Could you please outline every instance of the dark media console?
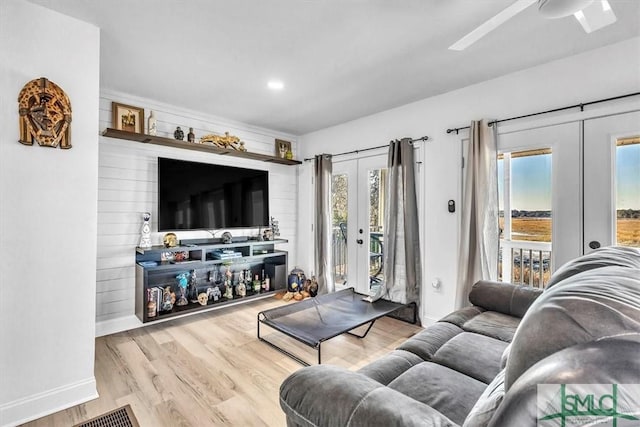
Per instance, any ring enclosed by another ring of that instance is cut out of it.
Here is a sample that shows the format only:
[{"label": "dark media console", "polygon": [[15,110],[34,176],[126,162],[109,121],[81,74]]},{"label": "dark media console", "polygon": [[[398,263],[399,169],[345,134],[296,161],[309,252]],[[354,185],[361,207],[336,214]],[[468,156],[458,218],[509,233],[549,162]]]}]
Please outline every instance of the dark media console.
[{"label": "dark media console", "polygon": [[[233,303],[244,302],[266,297],[286,288],[288,252],[275,249],[276,245],[288,242],[283,239],[268,241],[247,240],[227,244],[220,243],[218,239],[196,239],[181,241],[181,246],[170,248],[156,246],[149,249],[136,248],[136,316],[145,323],[217,308]],[[185,290],[186,304],[179,305],[183,291]],[[245,291],[241,292],[242,286],[238,287],[241,277],[244,281]],[[253,288],[256,275],[261,286]],[[179,286],[182,279],[183,285],[187,282],[187,288]],[[267,276],[269,285],[268,291],[265,287]]]}]

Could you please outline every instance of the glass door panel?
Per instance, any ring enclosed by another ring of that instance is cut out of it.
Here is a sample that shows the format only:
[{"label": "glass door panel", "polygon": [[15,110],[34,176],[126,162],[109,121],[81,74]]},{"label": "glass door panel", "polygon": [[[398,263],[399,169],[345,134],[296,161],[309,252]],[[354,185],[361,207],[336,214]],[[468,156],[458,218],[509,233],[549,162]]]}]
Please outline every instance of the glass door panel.
[{"label": "glass door panel", "polygon": [[499,194],[499,216],[500,236],[499,279],[504,281],[523,284],[543,288],[550,277],[550,269],[552,250],[552,159],[551,148],[501,153],[498,158]]},{"label": "glass door panel", "polygon": [[640,247],[640,112],[631,112],[584,121],[584,236],[583,247],[584,253],[588,253],[598,247],[616,244]]},{"label": "glass door panel", "polygon": [[349,182],[347,173],[333,174],[332,185],[332,245],[334,265],[333,273],[335,283],[337,287],[344,287],[347,281],[348,269],[347,235],[348,219],[348,186]]},{"label": "glass door panel", "polygon": [[387,172],[386,168],[368,170],[369,218],[369,257],[368,261],[369,267],[368,272],[370,284],[383,282],[383,264],[384,244],[383,240],[384,214],[387,180]]},{"label": "glass door panel", "polygon": [[616,173],[616,200],[615,204],[616,214],[616,231],[615,235],[616,245],[636,247],[640,247],[640,135],[635,135],[630,137],[618,138],[616,142],[616,159],[615,163]]}]

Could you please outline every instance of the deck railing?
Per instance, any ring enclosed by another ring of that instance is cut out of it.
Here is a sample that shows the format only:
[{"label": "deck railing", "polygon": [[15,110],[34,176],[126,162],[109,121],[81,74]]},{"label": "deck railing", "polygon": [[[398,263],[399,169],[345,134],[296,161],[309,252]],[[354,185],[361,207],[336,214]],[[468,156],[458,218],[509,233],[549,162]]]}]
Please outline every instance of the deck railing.
[{"label": "deck railing", "polygon": [[500,240],[499,269],[499,277],[501,281],[531,286],[539,288],[544,288],[550,277],[552,269],[551,261],[552,257],[552,246],[550,242],[538,242],[511,240]]},{"label": "deck railing", "polygon": [[347,278],[347,249],[345,237],[339,226],[334,226],[332,229],[332,244],[333,252],[334,274],[334,281],[339,284],[344,283]]}]

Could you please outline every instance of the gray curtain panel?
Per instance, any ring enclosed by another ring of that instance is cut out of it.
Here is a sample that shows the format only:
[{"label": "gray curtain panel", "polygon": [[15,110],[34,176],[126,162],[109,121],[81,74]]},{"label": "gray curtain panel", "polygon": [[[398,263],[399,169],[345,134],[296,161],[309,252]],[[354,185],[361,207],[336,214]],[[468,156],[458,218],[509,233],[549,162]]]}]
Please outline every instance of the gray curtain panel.
[{"label": "gray curtain panel", "polygon": [[459,245],[458,274],[458,285],[456,295],[456,304],[458,308],[469,305],[468,298],[472,285],[479,280],[497,280],[497,272],[499,239],[498,206],[497,163],[497,141],[494,127],[488,126],[487,120],[472,121],[470,128],[470,136],[463,183],[464,187],[461,211],[462,216]]},{"label": "gray curtain panel", "polygon": [[410,138],[390,142],[388,157],[388,195],[385,208],[384,240],[385,244],[384,259],[384,283],[379,291],[372,296],[373,300],[383,297],[392,301],[405,304],[418,301],[421,282],[421,261],[419,241],[417,198],[416,195],[414,149]]},{"label": "gray curtain panel", "polygon": [[315,156],[314,164],[315,196],[315,250],[314,254],[315,266],[315,270],[318,282],[318,294],[330,293],[335,291],[335,286],[333,278],[333,260],[331,244],[332,229],[331,208],[332,159],[331,155],[323,154]]}]

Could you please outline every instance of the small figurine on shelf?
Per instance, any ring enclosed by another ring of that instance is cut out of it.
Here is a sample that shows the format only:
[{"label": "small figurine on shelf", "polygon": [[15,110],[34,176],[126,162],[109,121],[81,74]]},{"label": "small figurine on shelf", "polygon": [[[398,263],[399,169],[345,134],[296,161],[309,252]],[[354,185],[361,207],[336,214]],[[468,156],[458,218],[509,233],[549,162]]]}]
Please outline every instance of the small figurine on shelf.
[{"label": "small figurine on shelf", "polygon": [[158,135],[157,134],[157,121],[156,119],[153,111],[150,111],[150,115],[148,119],[148,134],[152,136]]},{"label": "small figurine on shelf", "polygon": [[229,300],[232,300],[234,296],[233,295],[233,287],[231,283],[226,280],[225,279],[224,286],[225,286],[225,290],[224,297]]},{"label": "small figurine on shelf", "polygon": [[195,142],[195,135],[191,126],[189,129],[189,132],[187,136],[187,141],[192,143]]},{"label": "small figurine on shelf", "polygon": [[274,239],[275,238],[280,236],[279,227],[279,222],[275,217],[271,216],[270,219],[270,227],[272,231]]},{"label": "small figurine on shelf", "polygon": [[178,281],[179,293],[178,299],[175,305],[182,306],[187,305],[188,301],[186,295],[187,291],[186,291],[188,284],[188,273],[182,273],[175,277]]},{"label": "small figurine on shelf", "polygon": [[180,126],[177,126],[176,130],[174,132],[174,138],[177,140],[183,140],[184,138],[184,133]]},{"label": "small figurine on shelf", "polygon": [[233,288],[233,274],[231,271],[229,266],[227,265],[226,267],[227,269],[225,273],[224,286],[225,284],[225,298],[230,299],[228,300],[233,299],[234,295]]},{"label": "small figurine on shelf", "polygon": [[168,286],[164,288],[162,306],[162,311],[168,311],[172,310],[173,306],[173,304],[171,300],[171,288]]},{"label": "small figurine on shelf", "polygon": [[244,141],[240,141],[240,145],[238,149],[238,151],[246,152],[247,150],[245,146],[245,145]]},{"label": "small figurine on shelf", "polygon": [[205,292],[198,294],[198,296],[197,300],[199,304],[203,306],[207,305],[208,300],[208,296],[207,293],[203,293]]},{"label": "small figurine on shelf", "polygon": [[199,296],[197,290],[197,283],[196,270],[192,270],[190,277],[188,286],[189,288],[188,294],[189,296],[189,301],[193,303],[199,302]]},{"label": "small figurine on shelf", "polygon": [[245,297],[246,295],[246,286],[244,281],[239,281],[239,282],[236,287],[236,294],[240,297]]},{"label": "small figurine on shelf", "polygon": [[291,149],[287,150],[285,154],[285,158],[288,160],[292,160],[293,158],[293,154],[291,150],[289,150]]},{"label": "small figurine on shelf", "polygon": [[216,287],[206,289],[208,294],[209,294],[211,299],[213,299],[214,302],[217,302],[222,296],[222,292],[221,292],[219,287],[218,286],[214,286]]}]

